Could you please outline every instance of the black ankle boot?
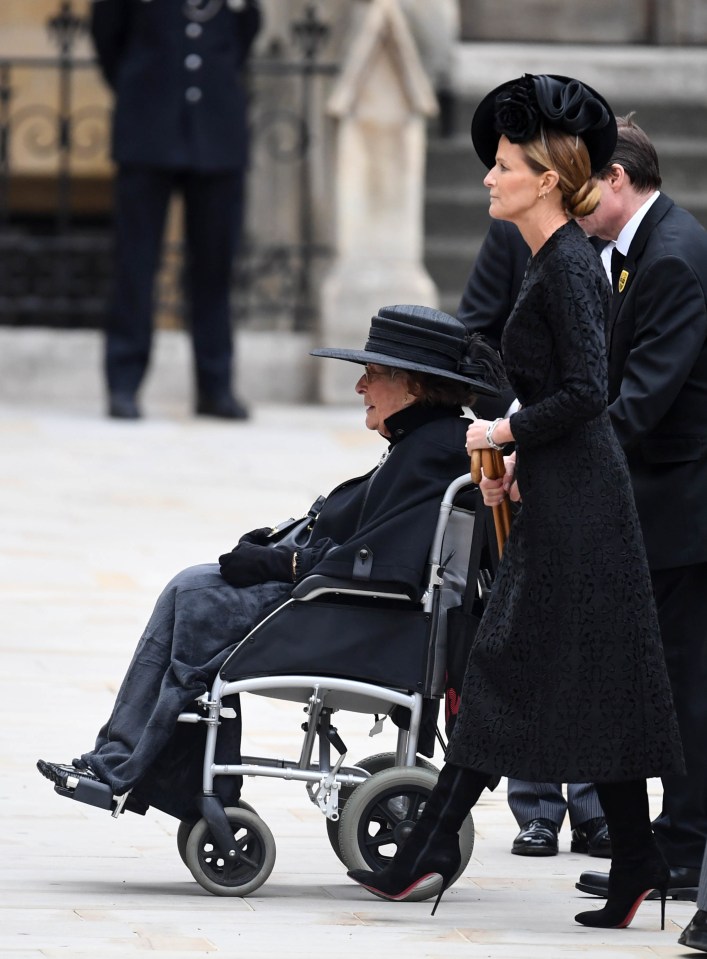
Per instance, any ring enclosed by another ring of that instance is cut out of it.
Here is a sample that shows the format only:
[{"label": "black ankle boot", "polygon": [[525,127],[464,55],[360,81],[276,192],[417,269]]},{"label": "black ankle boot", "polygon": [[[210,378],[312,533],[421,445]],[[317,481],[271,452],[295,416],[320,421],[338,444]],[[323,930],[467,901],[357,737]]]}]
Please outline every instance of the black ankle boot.
[{"label": "black ankle boot", "polygon": [[606,905],[602,909],[580,913],[575,917],[576,921],[586,926],[601,928],[625,928],[630,924],[640,904],[651,891],[655,889],[660,893],[661,905],[661,930],[665,929],[665,904],[670,873],[667,863],[657,851],[655,855],[641,861],[618,863],[613,863],[609,874],[608,893]]},{"label": "black ankle boot", "polygon": [[458,834],[464,819],[490,780],[487,775],[447,764],[443,767],[435,787],[430,795],[420,818],[404,844],[387,867],[380,871],[350,870],[347,875],[373,893],[389,900],[404,901],[414,892],[429,888],[430,893],[442,882],[432,913],[434,915],[442,895],[451,883],[461,863]]},{"label": "black ankle boot", "polygon": [[661,929],[664,929],[665,901],[671,871],[655,843],[650,820],[648,798],[645,779],[618,783],[596,783],[597,793],[605,814],[612,845],[612,865],[609,875],[607,901],[603,909],[578,914],[574,919],[583,925],[600,928],[623,928],[629,925],[642,901],[654,889],[659,891],[661,898]]}]

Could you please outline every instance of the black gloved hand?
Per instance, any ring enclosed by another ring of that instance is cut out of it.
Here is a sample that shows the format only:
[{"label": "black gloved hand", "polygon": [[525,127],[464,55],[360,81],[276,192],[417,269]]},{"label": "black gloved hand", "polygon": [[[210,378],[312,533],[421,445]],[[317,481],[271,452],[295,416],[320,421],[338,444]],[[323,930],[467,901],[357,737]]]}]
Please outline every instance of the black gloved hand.
[{"label": "black gloved hand", "polygon": [[232,585],[238,587],[249,586],[270,581],[293,582],[293,550],[283,546],[265,546],[242,541],[234,550],[219,557],[220,571],[224,579]]},{"label": "black gloved hand", "polygon": [[267,544],[273,532],[273,527],[266,527],[264,528],[255,529],[242,535],[239,540],[239,544],[244,543],[254,544],[263,546]]}]

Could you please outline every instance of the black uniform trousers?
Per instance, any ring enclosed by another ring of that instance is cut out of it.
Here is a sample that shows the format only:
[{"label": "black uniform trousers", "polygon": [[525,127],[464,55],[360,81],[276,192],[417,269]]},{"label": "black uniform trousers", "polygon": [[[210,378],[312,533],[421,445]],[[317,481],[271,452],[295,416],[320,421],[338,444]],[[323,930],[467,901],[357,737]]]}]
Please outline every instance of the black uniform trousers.
[{"label": "black uniform trousers", "polygon": [[707,610],[707,563],[683,567],[651,571],[668,673],[671,683],[688,775],[664,777],[662,811],[653,824],[657,842],[670,865],[700,868],[705,850],[705,837],[707,833],[707,640],[706,636]]},{"label": "black uniform trousers", "polygon": [[233,347],[229,298],[232,263],[240,241],[243,213],[243,170],[210,173],[121,165],[116,176],[115,218],[116,266],[115,291],[107,326],[105,363],[108,387],[111,392],[134,394],[140,386],[148,366],[152,336],[154,287],[161,254],[165,222],[170,199],[175,190],[181,192],[184,203],[185,267],[184,280],[190,332],[193,340],[196,384],[199,393],[214,395],[230,391]]}]

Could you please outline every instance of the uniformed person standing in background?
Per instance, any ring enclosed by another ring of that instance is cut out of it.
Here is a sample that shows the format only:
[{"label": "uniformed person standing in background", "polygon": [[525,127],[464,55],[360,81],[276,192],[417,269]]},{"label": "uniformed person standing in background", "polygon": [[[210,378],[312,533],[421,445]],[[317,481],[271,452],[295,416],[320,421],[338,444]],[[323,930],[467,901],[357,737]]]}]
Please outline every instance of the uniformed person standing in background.
[{"label": "uniformed person standing in background", "polygon": [[107,322],[105,362],[110,416],[129,419],[140,417],[137,394],[148,366],[153,328],[153,289],[160,258],[167,211],[172,194],[179,190],[184,201],[185,280],[195,365],[196,413],[234,419],[245,419],[249,411],[234,395],[232,384],[232,338],[229,302],[230,275],[242,228],[244,176],[248,152],[246,95],[241,72],[262,20],[257,0],[92,0],[91,31],[101,69],[115,96],[111,154],[117,166],[115,186],[115,291]]}]

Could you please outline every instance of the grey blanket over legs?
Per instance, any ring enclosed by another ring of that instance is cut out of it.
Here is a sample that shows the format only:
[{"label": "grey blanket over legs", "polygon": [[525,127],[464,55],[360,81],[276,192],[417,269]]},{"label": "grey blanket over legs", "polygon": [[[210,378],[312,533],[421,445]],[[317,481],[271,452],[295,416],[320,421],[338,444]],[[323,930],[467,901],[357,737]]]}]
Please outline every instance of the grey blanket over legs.
[{"label": "grey blanket over legs", "polygon": [[[94,749],[82,757],[117,796],[134,787],[132,796],[182,819],[194,815],[194,797],[200,790],[205,727],[177,724],[177,716],[210,687],[222,664],[250,629],[290,594],[292,584],[272,582],[236,589],[220,576],[218,564],[205,564],[185,569],[174,577],[160,595],[119,690],[111,716],[98,734]],[[224,723],[219,740],[219,753],[232,749],[237,753],[228,755],[230,762],[238,762],[240,743],[240,720]],[[234,783],[220,778],[216,783],[226,794],[222,798],[232,803]]]}]

